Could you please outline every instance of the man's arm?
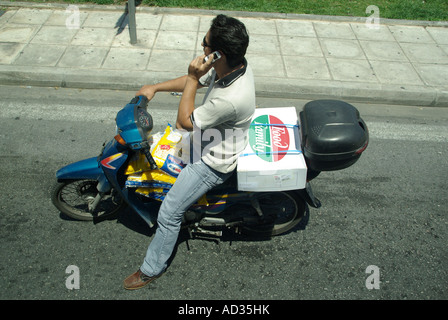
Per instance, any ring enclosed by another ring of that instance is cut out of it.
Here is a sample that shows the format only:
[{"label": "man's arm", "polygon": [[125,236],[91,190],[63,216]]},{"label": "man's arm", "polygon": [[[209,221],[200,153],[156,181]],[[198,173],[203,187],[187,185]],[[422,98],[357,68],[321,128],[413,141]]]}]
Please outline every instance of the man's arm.
[{"label": "man's arm", "polygon": [[212,65],[212,59],[210,59],[205,63],[203,62],[205,55],[198,57],[191,62],[188,70],[188,74],[186,77],[185,84],[179,106],[176,124],[177,129],[183,129],[189,131],[193,131],[193,124],[191,120],[191,116],[194,110],[194,106],[196,94],[199,84],[199,79],[204,75],[211,69]]},{"label": "man's arm", "polygon": [[150,101],[154,97],[155,93],[160,92],[181,92],[184,90],[186,83],[187,75],[181,77],[152,85],[146,85],[141,88],[136,94],[136,96],[143,95],[147,97]]},{"label": "man's arm", "polygon": [[211,69],[212,58],[204,64],[203,60],[205,56],[200,56],[193,60],[189,66],[188,75],[156,84],[143,86],[136,94],[136,96],[142,95],[146,96],[150,101],[157,92],[183,92],[179,106],[178,115],[176,123],[176,127],[179,129],[184,129],[189,131],[193,130],[193,125],[190,118],[194,110],[194,103],[197,89],[204,87],[199,83],[199,79]]},{"label": "man's arm", "polygon": [[198,86],[197,87],[198,81],[193,77],[187,76],[185,85],[179,106],[176,124],[177,129],[183,129],[189,131],[193,131],[193,124],[191,120],[191,115],[195,109],[194,106],[196,94]]}]

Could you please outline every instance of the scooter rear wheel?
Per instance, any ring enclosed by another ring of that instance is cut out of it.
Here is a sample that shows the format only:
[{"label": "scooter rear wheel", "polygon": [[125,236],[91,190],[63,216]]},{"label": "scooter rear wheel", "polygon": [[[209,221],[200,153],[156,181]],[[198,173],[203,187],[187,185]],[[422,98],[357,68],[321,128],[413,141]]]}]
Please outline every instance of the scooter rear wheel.
[{"label": "scooter rear wheel", "polygon": [[261,193],[257,196],[265,221],[255,225],[247,225],[242,228],[246,234],[262,236],[276,236],[290,231],[296,227],[301,221],[304,216],[306,208],[305,201],[301,198],[293,191],[286,191],[282,192],[269,192]]},{"label": "scooter rear wheel", "polygon": [[76,220],[91,221],[96,217],[114,217],[126,204],[122,198],[115,195],[113,191],[103,197],[96,208],[93,212],[89,212],[89,206],[93,201],[98,193],[97,188],[98,180],[83,179],[81,180],[68,180],[61,182],[55,184],[51,192],[52,203],[64,214]]}]

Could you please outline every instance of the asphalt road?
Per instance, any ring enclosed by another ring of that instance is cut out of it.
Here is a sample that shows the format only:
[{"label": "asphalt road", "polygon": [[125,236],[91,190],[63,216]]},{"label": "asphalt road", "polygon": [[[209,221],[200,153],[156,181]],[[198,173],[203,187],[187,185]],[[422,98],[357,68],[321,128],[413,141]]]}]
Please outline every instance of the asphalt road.
[{"label": "asphalt road", "polygon": [[[196,239],[187,241],[182,237],[168,271],[148,287],[135,291],[125,291],[122,286],[123,279],[139,268],[153,233],[137,215],[125,210],[119,219],[96,224],[74,221],[61,216],[50,200],[49,189],[54,182],[56,169],[72,162],[98,154],[103,143],[114,135],[114,118],[117,111],[133,97],[133,92],[76,90],[51,88],[24,88],[1,86],[0,91],[0,213],[0,299],[70,300],[74,299],[229,300],[361,299],[417,299],[428,300],[448,298],[447,213],[446,205],[448,185],[448,109],[356,104],[370,130],[370,144],[358,163],[346,170],[323,173],[313,183],[314,193],[323,203],[320,209],[310,209],[307,225],[293,232],[264,241],[230,236],[219,243]],[[159,131],[175,119],[178,97],[161,93],[149,107]],[[301,109],[305,101],[259,98],[259,107],[294,106]],[[77,284],[72,280],[75,273],[68,266],[76,266],[79,271],[79,288],[67,289]]]}]

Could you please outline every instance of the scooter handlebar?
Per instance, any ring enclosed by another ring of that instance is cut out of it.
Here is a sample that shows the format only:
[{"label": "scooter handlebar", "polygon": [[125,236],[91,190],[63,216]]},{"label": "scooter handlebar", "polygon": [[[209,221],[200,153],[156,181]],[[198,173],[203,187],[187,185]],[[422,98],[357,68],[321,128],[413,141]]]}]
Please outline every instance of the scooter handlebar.
[{"label": "scooter handlebar", "polygon": [[139,95],[141,96],[135,96],[130,102],[131,104],[135,104],[139,107],[143,108],[143,109],[147,110],[147,106],[149,101],[147,97],[143,95]]},{"label": "scooter handlebar", "polygon": [[[146,141],[142,143],[142,150],[147,160],[150,165],[150,169],[153,170],[158,169],[158,167],[155,161],[150,152],[150,146],[147,141]],[[147,97],[143,95],[140,95],[140,96],[133,97],[135,98],[130,102],[136,104],[137,104],[137,106],[142,108],[147,111],[147,106],[149,101]]]},{"label": "scooter handlebar", "polygon": [[150,147],[148,143],[146,142],[147,143],[142,143],[142,149],[141,149],[145,156],[148,161],[151,170],[159,169],[155,161],[150,152]]}]

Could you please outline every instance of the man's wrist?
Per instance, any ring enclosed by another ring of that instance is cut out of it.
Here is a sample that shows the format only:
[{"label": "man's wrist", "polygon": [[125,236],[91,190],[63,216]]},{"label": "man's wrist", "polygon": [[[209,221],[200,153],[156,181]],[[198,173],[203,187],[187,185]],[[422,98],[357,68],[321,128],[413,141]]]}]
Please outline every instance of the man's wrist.
[{"label": "man's wrist", "polygon": [[199,77],[195,76],[197,75],[192,74],[188,74],[187,81],[191,81],[197,83],[199,81]]}]

